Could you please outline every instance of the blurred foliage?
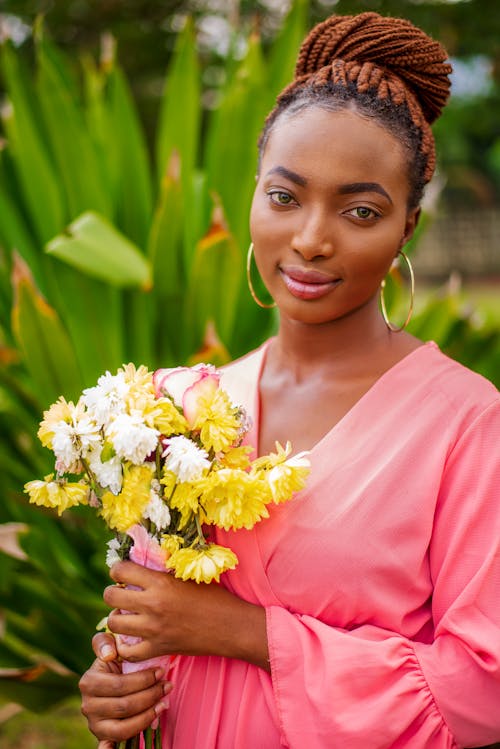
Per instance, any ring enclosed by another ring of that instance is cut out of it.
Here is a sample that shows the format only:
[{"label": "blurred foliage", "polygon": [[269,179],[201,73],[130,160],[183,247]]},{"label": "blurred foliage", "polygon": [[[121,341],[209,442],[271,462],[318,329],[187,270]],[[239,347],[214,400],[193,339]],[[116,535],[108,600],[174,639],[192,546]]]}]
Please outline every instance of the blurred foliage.
[{"label": "blurred foliage", "polygon": [[[222,0],[216,3],[205,0],[46,0],[4,0],[1,12],[17,16],[30,27],[38,14],[44,13],[53,39],[73,57],[79,54],[98,53],[103,32],[108,30],[119,42],[119,55],[131,85],[149,141],[153,140],[165,68],[174,47],[177,29],[187,14],[195,19],[203,72],[201,84],[206,93],[205,103],[212,106],[217,99],[215,94],[228,72],[227,56],[231,57],[229,39],[237,28],[241,47],[251,29],[259,31],[265,49],[272,45],[290,1]],[[441,166],[448,177],[443,200],[452,203],[475,203],[490,205],[500,199],[500,132],[496,116],[500,97],[500,16],[496,0],[353,0],[311,0],[308,6],[307,26],[323,19],[333,12],[344,14],[372,11],[408,18],[444,43],[452,57],[466,62],[478,58],[485,59],[491,70],[491,85],[489,91],[474,93],[474,69],[469,72],[472,90],[466,97],[457,97],[445,112],[436,129]]]},{"label": "blurred foliage", "polygon": [[230,60],[219,107],[207,117],[202,138],[201,77],[191,22],[177,38],[158,117],[153,158],[149,155],[134,99],[110,44],[97,65],[89,56],[76,64],[48,39],[41,24],[35,28],[34,60],[6,39],[0,51],[0,62],[8,97],[1,113],[4,140],[0,154],[0,415],[2,494],[0,498],[0,696],[40,711],[75,690],[78,676],[91,660],[90,638],[104,610],[100,594],[106,583],[103,524],[84,510],[58,520],[50,513],[28,505],[20,490],[25,481],[49,472],[49,459],[35,437],[42,410],[61,394],[74,399],[101,374],[131,360],[153,368],[209,360],[219,364],[243,353],[266,337],[274,324],[273,313],[257,308],[246,289],[245,258],[249,242],[248,211],[255,180],[256,159],[255,144],[264,116],[285,76],[291,75],[299,40],[305,29],[305,4],[299,2],[264,60],[259,35],[250,35],[244,56]]},{"label": "blurred foliage", "polygon": [[[48,512],[29,506],[21,492],[22,483],[49,471],[49,456],[34,439],[42,411],[61,393],[74,398],[100,374],[130,360],[153,367],[208,360],[221,363],[258,345],[275,327],[274,313],[256,308],[245,286],[245,258],[249,240],[248,211],[254,184],[257,134],[277,92],[292,75],[298,45],[308,24],[305,0],[297,2],[278,36],[267,29],[262,8],[259,36],[254,5],[231,6],[235,19],[240,13],[243,24],[228,36],[229,52],[197,52],[195,25],[190,21],[174,39],[168,17],[180,6],[141,2],[26,3],[10,1],[1,10],[29,15],[45,6],[53,43],[40,22],[35,23],[31,44],[2,43],[0,66],[6,98],[1,111],[0,186],[0,467],[3,476],[0,503],[0,697],[42,710],[76,689],[77,676],[91,660],[90,637],[103,611],[100,593],[106,582],[103,530],[91,514],[81,509],[60,520]],[[498,321],[481,324],[450,294],[430,302],[413,321],[414,332],[434,339],[454,356],[498,381],[499,364]],[[96,46],[103,27],[113,30],[119,39],[120,56],[138,88],[152,92],[154,114],[145,130],[139,114],[141,108],[117,59],[112,40],[106,36],[97,63],[95,54],[80,55],[86,32]],[[171,57],[165,84],[157,84],[167,56]],[[477,7],[474,0],[452,6]],[[420,3],[413,8],[422,12],[430,4]],[[383,12],[392,9],[380,1]]]}]

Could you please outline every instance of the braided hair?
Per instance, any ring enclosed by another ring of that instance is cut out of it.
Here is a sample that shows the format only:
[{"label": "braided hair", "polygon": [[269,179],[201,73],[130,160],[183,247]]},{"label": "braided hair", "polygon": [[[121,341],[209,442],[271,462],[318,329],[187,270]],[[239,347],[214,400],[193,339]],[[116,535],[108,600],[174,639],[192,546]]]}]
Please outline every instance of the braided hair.
[{"label": "braided hair", "polygon": [[285,114],[291,116],[306,108],[314,106],[334,111],[352,110],[379,123],[402,142],[408,152],[409,209],[419,205],[425,185],[432,177],[435,166],[435,146],[431,125],[439,116],[449,96],[451,66],[446,62],[447,53],[441,45],[407,20],[382,16],[374,12],[366,12],[353,16],[333,16],[314,27],[302,44],[297,61],[294,81],[284,89],[278,97],[276,105],[267,118],[259,140],[259,153],[261,158],[273,127],[278,119]]}]

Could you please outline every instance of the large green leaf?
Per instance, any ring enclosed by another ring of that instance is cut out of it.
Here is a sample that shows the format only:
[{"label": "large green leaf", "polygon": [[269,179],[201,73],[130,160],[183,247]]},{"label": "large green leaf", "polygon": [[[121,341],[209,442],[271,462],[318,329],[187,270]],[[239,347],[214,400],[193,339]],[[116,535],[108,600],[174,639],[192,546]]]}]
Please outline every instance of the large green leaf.
[{"label": "large green leaf", "polygon": [[32,224],[39,241],[44,242],[59,231],[65,220],[66,212],[65,194],[51,159],[51,155],[39,126],[40,118],[38,110],[35,106],[37,99],[29,77],[23,70],[23,65],[9,43],[2,45],[2,67],[7,86],[7,92],[11,107],[4,107],[2,117],[8,140],[9,148],[18,176],[26,207],[29,212]]},{"label": "large green leaf", "polygon": [[206,330],[207,323],[212,323],[218,336],[226,346],[231,339],[235,322],[238,295],[243,271],[241,257],[234,240],[226,226],[219,206],[216,206],[212,223],[207,235],[198,242],[192,264],[185,303],[186,307],[187,329],[196,347],[201,346]]},{"label": "large green leaf", "polygon": [[267,78],[258,37],[252,36],[249,41],[248,50],[233,80],[226,91],[219,109],[215,112],[210,124],[205,157],[210,189],[214,190],[220,196],[229,225],[240,246],[246,248],[248,244],[248,215],[251,198],[255,185],[255,176],[257,168],[257,138],[263,124],[267,89]]},{"label": "large green leaf", "polygon": [[65,70],[65,61],[42,34],[37,42],[38,62],[38,76],[36,90],[57,166],[67,198],[69,214],[71,218],[86,210],[92,209],[109,216],[111,215],[111,204],[101,172],[101,164],[95,144],[89,135],[83,114],[81,104],[77,101],[74,89],[68,83],[69,75]]},{"label": "large green leaf", "polygon": [[82,390],[82,379],[76,363],[74,349],[65,328],[54,310],[37,291],[30,273],[24,262],[18,256],[14,263],[13,281],[15,293],[15,305],[13,311],[13,328],[23,354],[24,360],[33,380],[35,391],[42,405],[47,406],[63,393],[68,397],[74,397]]},{"label": "large green leaf", "polygon": [[296,61],[300,45],[305,36],[307,22],[308,0],[295,0],[287,17],[271,49],[268,66],[269,72],[269,94],[266,104],[266,109],[271,109],[274,104],[274,100],[278,93],[293,80]]},{"label": "large green leaf", "polygon": [[69,225],[66,233],[55,237],[46,246],[46,252],[73,267],[117,287],[138,286],[148,289],[151,285],[151,273],[150,264],[137,247],[103,217],[93,212],[85,212]]},{"label": "large green leaf", "polygon": [[199,132],[202,111],[200,104],[200,75],[197,57],[193,24],[189,20],[183,31],[179,36],[166,80],[156,141],[158,180],[161,182],[171,160],[173,151],[177,151],[180,157],[184,191],[188,194],[190,190],[192,173],[197,161]]},{"label": "large green leaf", "polygon": [[152,189],[149,159],[143,134],[127,83],[121,69],[115,64],[110,72],[108,80],[109,117],[108,136],[108,148],[114,148],[119,167],[119,172],[116,213],[116,221],[121,230],[143,250],[145,249],[152,213]]}]

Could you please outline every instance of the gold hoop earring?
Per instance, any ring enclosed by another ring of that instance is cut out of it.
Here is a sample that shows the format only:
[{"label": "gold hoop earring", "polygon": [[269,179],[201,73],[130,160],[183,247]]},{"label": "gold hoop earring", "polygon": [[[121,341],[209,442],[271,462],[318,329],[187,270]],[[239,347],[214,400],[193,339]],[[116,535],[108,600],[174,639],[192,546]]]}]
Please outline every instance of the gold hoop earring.
[{"label": "gold hoop earring", "polygon": [[254,246],[252,241],[249,247],[247,255],[246,269],[247,277],[247,281],[250,293],[256,304],[262,308],[270,309],[276,307],[276,303],[267,304],[260,301],[256,294],[252,284],[251,275],[251,260],[253,252]]},{"label": "gold hoop earring", "polygon": [[381,282],[380,300],[382,315],[389,330],[393,332],[400,332],[406,328],[412,316],[414,302],[415,282],[413,269],[410,261],[407,255],[401,250],[397,254],[402,256],[406,263],[409,271],[410,279],[410,301],[408,313],[404,323],[400,326],[395,325],[389,320],[386,308],[384,296],[384,291],[386,283],[385,279]]}]

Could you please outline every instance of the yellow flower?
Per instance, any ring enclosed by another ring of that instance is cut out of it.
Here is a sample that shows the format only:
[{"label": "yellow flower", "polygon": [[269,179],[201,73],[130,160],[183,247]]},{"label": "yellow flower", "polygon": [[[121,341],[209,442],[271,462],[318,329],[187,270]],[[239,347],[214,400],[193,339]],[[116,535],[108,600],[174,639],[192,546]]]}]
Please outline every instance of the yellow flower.
[{"label": "yellow flower", "polygon": [[28,493],[30,503],[56,509],[59,516],[68,508],[82,504],[88,504],[89,486],[83,482],[73,483],[69,483],[64,480],[59,480],[53,481],[53,473],[45,477],[43,481],[37,480],[26,483],[23,490]]},{"label": "yellow flower", "polygon": [[226,468],[246,470],[250,465],[249,454],[254,450],[251,446],[241,446],[229,449],[226,453],[217,456],[219,464]]},{"label": "yellow flower", "polygon": [[189,428],[186,420],[169,398],[161,398],[154,401],[143,410],[146,423],[150,426],[160,431],[163,436],[180,435],[186,433]]},{"label": "yellow flower", "polygon": [[62,421],[70,424],[73,423],[73,415],[75,412],[75,406],[73,402],[68,402],[62,396],[43,413],[44,418],[41,423],[37,435],[43,446],[52,449],[52,441],[54,434],[54,429],[57,424]]},{"label": "yellow flower", "polygon": [[243,528],[250,529],[260,520],[269,516],[266,505],[272,498],[270,494],[269,485],[258,476],[254,476],[238,469],[220,469],[201,481],[203,485],[203,493],[200,500],[203,522],[221,527],[226,530]]},{"label": "yellow flower", "polygon": [[117,374],[124,373],[124,381],[129,387],[124,399],[128,413],[136,411],[143,412],[149,404],[154,402],[153,373],[148,370],[146,366],[142,365],[137,369],[133,363],[129,363],[119,368]]},{"label": "yellow flower", "polygon": [[168,502],[174,490],[177,481],[177,477],[175,473],[166,469],[163,470],[163,475],[160,482],[165,488],[164,491],[164,495]]},{"label": "yellow flower", "polygon": [[279,442],[275,442],[276,449],[276,453],[270,453],[257,459],[252,462],[252,469],[263,469],[267,470],[277,465],[286,461],[291,452],[292,448],[291,444],[288,440],[284,449]]},{"label": "yellow flower", "polygon": [[238,409],[232,405],[228,395],[225,391],[220,388],[204,396],[199,397],[197,418],[193,426],[194,431],[199,431],[202,444],[207,451],[214,450],[215,452],[226,451],[239,440],[242,425]]},{"label": "yellow flower", "polygon": [[202,582],[209,583],[215,580],[219,582],[221,573],[229,569],[234,569],[238,562],[236,555],[230,549],[214,544],[209,544],[208,547],[199,549],[194,548],[180,549],[172,554],[168,561],[169,568],[174,570],[176,577],[185,580],[194,580],[198,583]]},{"label": "yellow flower", "polygon": [[162,549],[167,552],[169,556],[180,549],[183,544],[184,540],[182,536],[174,534],[164,534],[161,538],[160,545]]},{"label": "yellow flower", "polygon": [[129,363],[119,368],[117,372],[123,372],[125,376],[124,377],[125,382],[141,389],[147,390],[151,388],[152,390],[152,381],[153,373],[149,371],[146,366],[142,365],[137,369],[133,363]]},{"label": "yellow flower", "polygon": [[103,496],[101,514],[108,526],[121,532],[125,532],[132,526],[141,521],[144,511],[150,500],[150,491],[153,474],[151,468],[146,465],[129,465],[125,464],[122,490],[117,496],[108,491]]},{"label": "yellow flower", "polygon": [[278,504],[287,501],[291,498],[294,493],[300,491],[304,486],[308,475],[310,471],[310,464],[304,453],[300,453],[275,466],[265,474],[272,495],[273,503]]},{"label": "yellow flower", "polygon": [[183,528],[189,521],[193,513],[198,512],[199,508],[199,499],[202,489],[199,482],[182,482],[177,484],[173,493],[170,497],[169,506],[174,509],[177,509],[181,514],[179,522],[179,528]]}]

